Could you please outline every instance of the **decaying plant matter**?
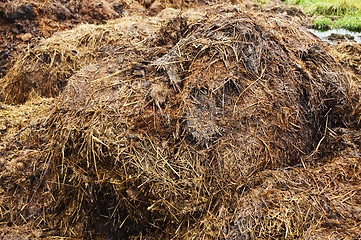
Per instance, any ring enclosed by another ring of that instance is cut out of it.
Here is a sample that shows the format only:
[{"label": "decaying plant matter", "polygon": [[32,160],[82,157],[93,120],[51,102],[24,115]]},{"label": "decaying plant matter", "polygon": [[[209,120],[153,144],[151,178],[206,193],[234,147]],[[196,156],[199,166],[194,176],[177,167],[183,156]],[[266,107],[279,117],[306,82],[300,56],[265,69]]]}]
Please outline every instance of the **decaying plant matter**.
[{"label": "decaying plant matter", "polygon": [[332,46],[332,52],[336,59],[342,63],[345,68],[350,68],[360,80],[361,78],[361,45],[356,43],[343,43],[336,45]]},{"label": "decaying plant matter", "polygon": [[[159,28],[149,30],[147,38],[132,40],[132,44],[123,44],[120,40],[104,50],[102,59],[83,68],[69,79],[67,84],[35,132],[48,170],[40,182],[48,188],[53,200],[46,208],[49,225],[60,230],[62,235],[96,237],[117,239],[126,237],[202,239],[284,239],[297,238],[312,239],[336,236],[359,237],[360,210],[360,151],[360,112],[358,87],[320,41],[305,29],[286,20],[260,12],[245,12],[234,6],[207,7],[205,14],[191,20],[189,12],[175,15],[166,26],[178,26],[172,34]],[[171,37],[172,41],[162,41],[161,37]],[[163,44],[172,42],[176,44],[171,48]]]},{"label": "decaying plant matter", "polygon": [[[26,51],[22,56],[18,58],[6,76],[2,79],[1,100],[8,103],[17,104],[22,103],[34,96],[52,97],[57,95],[66,84],[68,78],[82,68],[94,62],[105,49],[115,45],[119,48],[126,47],[133,44],[133,42],[144,40],[148,35],[147,31],[155,30],[142,28],[138,29],[139,19],[135,19],[119,19],[117,23],[96,26],[92,25],[82,25],[76,29],[60,33],[50,38],[43,40],[35,47]],[[154,24],[154,28],[158,25]]]}]

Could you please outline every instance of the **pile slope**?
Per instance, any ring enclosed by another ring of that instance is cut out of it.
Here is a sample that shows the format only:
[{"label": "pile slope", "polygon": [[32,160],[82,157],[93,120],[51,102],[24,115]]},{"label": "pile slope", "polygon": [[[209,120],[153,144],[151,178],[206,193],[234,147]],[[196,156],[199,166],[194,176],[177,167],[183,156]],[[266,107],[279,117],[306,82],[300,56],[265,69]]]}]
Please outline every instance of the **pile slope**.
[{"label": "pile slope", "polygon": [[344,67],[349,69],[353,71],[356,77],[357,76],[358,77],[358,81],[361,81],[361,44],[355,43],[340,43],[342,44],[331,45],[332,53],[335,57]]}]

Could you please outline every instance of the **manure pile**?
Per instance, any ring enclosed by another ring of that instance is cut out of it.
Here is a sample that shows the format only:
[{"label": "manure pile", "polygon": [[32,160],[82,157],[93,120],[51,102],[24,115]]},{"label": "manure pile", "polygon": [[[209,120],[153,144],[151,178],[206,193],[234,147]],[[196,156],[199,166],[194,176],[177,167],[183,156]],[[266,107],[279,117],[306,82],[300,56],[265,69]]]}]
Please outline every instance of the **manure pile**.
[{"label": "manure pile", "polygon": [[[138,24],[134,39],[121,38],[104,46],[95,63],[84,67],[67,80],[66,86],[31,133],[26,146],[36,152],[36,158],[40,163],[38,174],[32,177],[34,190],[29,193],[23,206],[14,207],[12,211],[2,210],[2,222],[20,223],[37,221],[36,227],[49,230],[57,230],[56,235],[100,239],[142,238],[149,239],[320,239],[361,238],[360,145],[360,100],[359,87],[319,40],[302,27],[285,19],[258,12],[246,12],[234,6],[223,5],[203,9],[201,14],[191,10],[182,12],[166,10],[156,18],[150,18]],[[85,36],[92,37],[92,30],[98,26],[91,26]],[[2,188],[9,193],[14,190],[3,184]],[[132,30],[122,27],[124,37]],[[62,62],[61,58],[54,58],[54,66]],[[118,26],[129,24],[125,21]]]}]

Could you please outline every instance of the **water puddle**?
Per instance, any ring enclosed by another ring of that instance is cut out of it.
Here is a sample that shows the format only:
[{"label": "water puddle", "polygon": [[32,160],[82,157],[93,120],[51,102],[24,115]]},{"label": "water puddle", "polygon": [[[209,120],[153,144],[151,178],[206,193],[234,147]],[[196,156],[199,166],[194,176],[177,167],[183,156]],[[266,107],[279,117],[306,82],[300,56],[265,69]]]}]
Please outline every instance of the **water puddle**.
[{"label": "water puddle", "polygon": [[361,32],[355,32],[344,29],[333,29],[325,31],[317,30],[313,29],[309,29],[309,31],[320,38],[321,40],[326,41],[332,44],[338,43],[339,41],[346,42],[354,42],[361,43]]}]

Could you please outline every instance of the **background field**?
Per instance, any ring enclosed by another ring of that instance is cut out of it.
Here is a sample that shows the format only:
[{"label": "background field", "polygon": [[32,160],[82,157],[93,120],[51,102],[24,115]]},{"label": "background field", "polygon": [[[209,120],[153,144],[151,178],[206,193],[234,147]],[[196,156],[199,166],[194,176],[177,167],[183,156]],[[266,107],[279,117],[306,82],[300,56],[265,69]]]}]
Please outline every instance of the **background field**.
[{"label": "background field", "polygon": [[342,28],[355,31],[361,31],[361,5],[360,1],[346,0],[341,1],[335,0],[330,0],[326,1],[320,0],[287,0],[286,3],[291,4],[296,4],[300,5],[307,14],[317,16],[314,20],[313,23],[314,28],[319,29]]}]

